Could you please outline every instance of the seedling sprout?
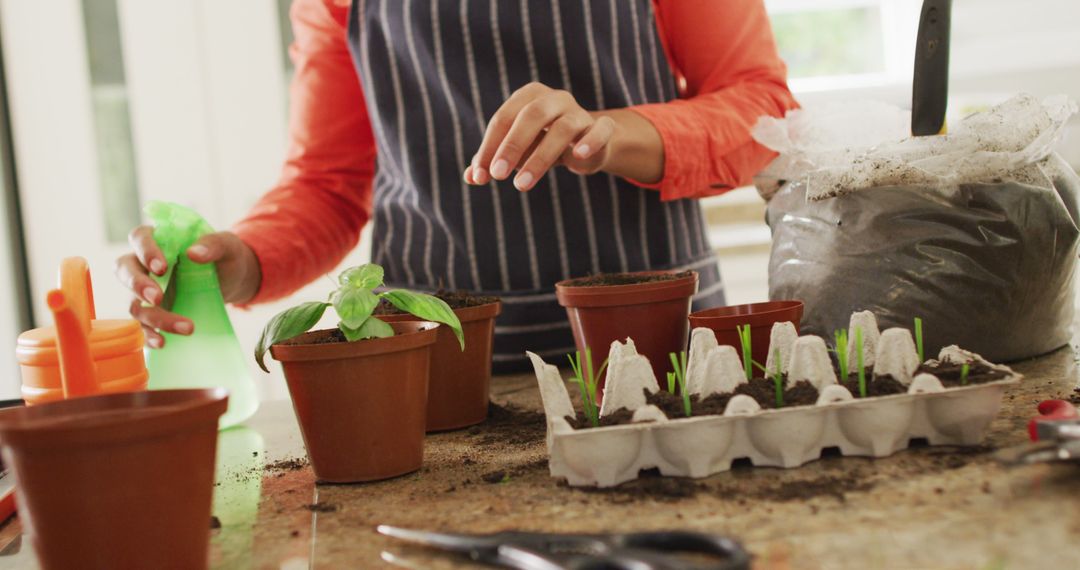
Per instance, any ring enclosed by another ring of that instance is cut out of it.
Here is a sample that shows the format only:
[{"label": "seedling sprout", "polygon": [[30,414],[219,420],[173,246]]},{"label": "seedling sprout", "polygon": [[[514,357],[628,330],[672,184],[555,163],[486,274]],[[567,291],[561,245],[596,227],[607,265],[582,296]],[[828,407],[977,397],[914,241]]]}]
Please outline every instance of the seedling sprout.
[{"label": "seedling sprout", "polygon": [[849,374],[848,365],[848,355],[849,351],[848,340],[848,333],[846,329],[840,329],[834,332],[835,343],[835,347],[834,351],[837,357],[840,376],[842,382],[847,380]]},{"label": "seedling sprout", "polygon": [[961,367],[960,377],[960,381],[961,385],[966,385],[970,369],[970,364],[966,362]]},{"label": "seedling sprout", "polygon": [[751,328],[750,324],[740,326],[736,326],[740,341],[745,374],[748,381],[753,380],[753,365],[751,341]]},{"label": "seedling sprout", "polygon": [[865,398],[867,393],[866,386],[866,379],[864,363],[863,342],[863,336],[861,327],[856,327],[855,332],[855,348],[857,351],[857,366],[858,382],[860,397]]},{"label": "seedling sprout", "polygon": [[915,317],[914,322],[914,328],[916,345],[919,361],[921,363],[925,362],[924,351],[922,319],[918,317]]},{"label": "seedling sprout", "polygon": [[608,363],[606,358],[599,370],[594,375],[592,363],[591,351],[587,346],[583,363],[580,351],[575,351],[575,355],[567,355],[574,373],[574,379],[582,395],[583,409],[586,416],[593,427],[599,427],[599,409],[596,403],[596,393],[598,380],[605,370]]},{"label": "seedling sprout", "polygon": [[692,414],[690,396],[686,383],[686,377],[687,355],[684,350],[677,355],[674,353],[668,353],[673,366],[674,372],[667,372],[667,376],[669,387],[669,391],[674,392],[671,388],[676,381],[678,382],[679,390],[682,397],[685,415],[689,418]]}]

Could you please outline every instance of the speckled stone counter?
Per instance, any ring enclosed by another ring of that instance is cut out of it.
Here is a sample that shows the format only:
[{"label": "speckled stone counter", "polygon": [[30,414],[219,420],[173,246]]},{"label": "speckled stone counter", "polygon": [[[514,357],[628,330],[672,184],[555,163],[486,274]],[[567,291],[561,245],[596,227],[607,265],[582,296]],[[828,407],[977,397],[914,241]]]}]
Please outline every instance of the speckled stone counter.
[{"label": "speckled stone counter", "polygon": [[[468,532],[488,532],[506,529],[561,531],[621,531],[672,528],[694,529],[737,536],[755,557],[755,568],[799,569],[880,568],[1080,568],[1080,465],[1038,465],[1007,469],[993,461],[992,451],[1026,442],[1025,426],[1039,400],[1069,396],[1078,383],[1075,348],[1069,348],[1013,366],[1027,378],[1009,390],[985,445],[977,448],[921,447],[880,459],[829,457],[797,469],[739,468],[701,480],[646,478],[606,491],[572,489],[548,476],[542,416],[533,376],[497,378],[492,391],[498,414],[484,426],[428,437],[423,471],[389,481],[363,485],[316,485],[306,461],[295,420],[288,402],[267,402],[247,428],[223,432],[214,511],[222,527],[211,532],[213,568],[391,568],[379,557],[384,550],[405,558],[413,568],[470,568],[475,566],[393,542],[374,533],[377,524]],[[29,546],[19,544],[20,525],[17,518],[0,528],[1,568],[36,568]]]}]

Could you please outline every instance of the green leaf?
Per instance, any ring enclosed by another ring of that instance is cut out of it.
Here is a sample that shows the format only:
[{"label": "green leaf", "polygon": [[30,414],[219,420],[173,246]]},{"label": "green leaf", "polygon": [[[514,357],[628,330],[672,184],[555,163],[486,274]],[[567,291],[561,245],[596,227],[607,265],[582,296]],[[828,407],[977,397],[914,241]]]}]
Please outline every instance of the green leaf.
[{"label": "green leaf", "polygon": [[308,302],[281,312],[273,317],[264,328],[255,349],[255,358],[262,371],[269,372],[264,362],[265,354],[272,345],[290,339],[308,331],[320,320],[329,304],[320,302]]},{"label": "green leaf", "polygon": [[383,267],[375,264],[369,263],[344,270],[339,276],[339,282],[342,287],[346,286],[363,289],[374,289],[383,285],[384,275]]},{"label": "green leaf", "polygon": [[462,329],[459,319],[453,311],[444,301],[430,295],[404,290],[393,290],[384,292],[378,296],[386,299],[399,309],[418,317],[447,325],[453,330],[458,339],[462,350],[464,350],[464,341]]},{"label": "green leaf", "polygon": [[364,339],[375,338],[384,338],[394,336],[394,330],[390,325],[374,316],[370,316],[362,323],[360,327],[353,328],[348,326],[343,322],[339,323],[339,327],[342,331],[346,338],[350,342]]},{"label": "green leaf", "polygon": [[351,329],[358,329],[371,315],[379,301],[377,296],[368,289],[351,287],[352,286],[344,285],[332,294],[330,300],[342,322]]}]

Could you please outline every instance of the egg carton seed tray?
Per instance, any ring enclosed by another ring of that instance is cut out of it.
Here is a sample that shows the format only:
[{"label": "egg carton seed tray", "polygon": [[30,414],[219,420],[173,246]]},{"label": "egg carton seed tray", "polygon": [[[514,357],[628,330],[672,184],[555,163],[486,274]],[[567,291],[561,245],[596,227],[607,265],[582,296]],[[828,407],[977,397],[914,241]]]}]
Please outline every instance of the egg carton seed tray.
[{"label": "egg carton seed tray", "polygon": [[[820,391],[815,405],[763,410],[755,399],[741,394],[732,396],[722,415],[668,418],[660,409],[647,403],[646,396],[660,390],[647,358],[637,353],[632,340],[612,343],[601,417],[624,408],[633,412],[632,423],[576,430],[567,419],[577,415],[558,369],[529,352],[537,376],[547,420],[547,442],[551,476],[566,479],[569,485],[607,487],[638,478],[640,470],[657,468],[662,475],[699,478],[730,469],[735,459],[748,458],[753,465],[792,468],[820,458],[823,449],[837,447],[844,456],[885,457],[908,447],[912,439],[924,439],[931,445],[975,445],[981,442],[999,408],[1004,389],[1022,377],[1006,366],[990,364],[977,355],[954,346],[943,348],[937,359],[926,363],[980,364],[1006,376],[986,383],[946,388],[936,376],[916,373],[920,363],[909,330],[892,328],[879,334],[873,315],[858,312],[850,321],[864,331],[864,363],[908,386],[907,393],[858,399],[838,383],[823,339],[813,336],[796,337],[792,323],[777,323],[772,332],[770,354],[778,352],[789,384],[806,379]],[[712,330],[700,328],[692,332],[686,379],[689,392],[703,399],[715,393],[729,393],[747,380],[734,347],[718,345]]]}]

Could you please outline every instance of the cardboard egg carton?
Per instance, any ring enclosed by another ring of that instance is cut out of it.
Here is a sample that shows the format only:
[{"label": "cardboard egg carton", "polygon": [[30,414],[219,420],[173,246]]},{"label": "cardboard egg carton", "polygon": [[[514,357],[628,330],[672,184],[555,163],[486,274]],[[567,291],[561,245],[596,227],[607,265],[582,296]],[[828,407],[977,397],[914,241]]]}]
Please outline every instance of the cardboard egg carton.
[{"label": "cardboard egg carton", "polygon": [[[773,325],[767,370],[781,368],[790,384],[806,380],[820,391],[815,405],[763,410],[753,398],[741,394],[733,396],[722,415],[669,418],[657,407],[647,404],[646,393],[655,394],[660,388],[647,358],[637,353],[632,339],[612,344],[600,417],[624,408],[633,412],[633,423],[577,430],[566,420],[577,416],[559,370],[530,352],[547,417],[547,442],[551,475],[566,479],[570,485],[607,487],[638,478],[640,470],[657,468],[662,475],[699,478],[730,469],[734,460],[747,457],[753,465],[794,468],[819,458],[824,448],[836,447],[845,456],[885,457],[909,446],[911,439],[924,438],[931,445],[978,445],[998,411],[1005,387],[1022,378],[1008,367],[988,363],[978,355],[953,346],[942,349],[937,360],[952,363],[979,363],[1007,374],[1005,378],[986,383],[947,388],[933,375],[916,373],[920,363],[910,331],[897,328],[879,332],[873,313],[854,313],[849,330],[862,329],[864,366],[873,366],[877,375],[887,374],[909,387],[905,394],[855,399],[846,388],[838,384],[824,340],[815,336],[798,337],[791,322]],[[699,328],[692,331],[686,383],[690,393],[704,398],[716,393],[729,393],[747,380],[737,353],[732,346],[719,346],[711,329]],[[850,357],[855,364],[854,345]]]}]

